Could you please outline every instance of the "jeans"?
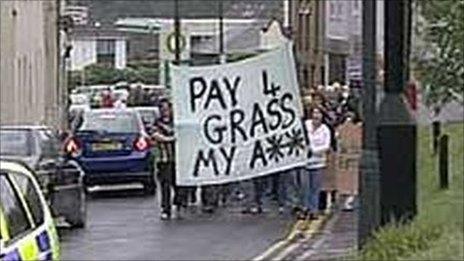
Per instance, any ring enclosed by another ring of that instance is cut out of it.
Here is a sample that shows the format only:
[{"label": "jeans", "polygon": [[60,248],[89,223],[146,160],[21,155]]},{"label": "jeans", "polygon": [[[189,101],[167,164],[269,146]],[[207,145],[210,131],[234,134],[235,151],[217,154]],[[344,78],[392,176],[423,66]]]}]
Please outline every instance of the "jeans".
[{"label": "jeans", "polygon": [[180,187],[176,186],[175,173],[175,168],[173,162],[160,162],[157,164],[158,174],[158,179],[160,183],[161,187],[161,204],[162,212],[169,214],[171,213],[171,187],[174,191],[174,205],[179,206],[186,206],[187,202],[186,201],[186,192],[187,192],[185,187]]},{"label": "jeans", "polygon": [[278,204],[281,208],[287,205],[293,206],[301,204],[301,198],[299,186],[299,180],[300,168],[296,168],[290,170],[273,174],[269,177],[259,177],[253,179],[254,195],[254,203],[258,206],[262,206],[262,199],[265,189],[266,182],[270,180],[273,184]]},{"label": "jeans", "polygon": [[258,177],[252,179],[254,190],[254,202],[257,207],[261,207],[262,205],[262,199],[265,189],[265,182],[267,181],[265,177]]},{"label": "jeans", "polygon": [[303,205],[305,209],[312,213],[317,213],[319,209],[319,196],[321,189],[321,185],[322,178],[323,168],[319,168],[317,169],[305,169],[305,171],[301,178],[303,197]]}]

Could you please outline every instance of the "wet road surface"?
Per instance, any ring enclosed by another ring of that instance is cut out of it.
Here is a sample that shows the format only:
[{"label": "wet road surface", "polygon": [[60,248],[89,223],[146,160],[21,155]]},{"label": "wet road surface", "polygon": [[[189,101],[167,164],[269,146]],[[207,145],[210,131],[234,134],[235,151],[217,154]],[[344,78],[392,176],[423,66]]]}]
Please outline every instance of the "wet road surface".
[{"label": "wet road surface", "polygon": [[93,193],[88,200],[88,222],[86,228],[73,230],[65,229],[60,229],[62,245],[62,260],[69,260],[238,260],[250,259],[262,252],[274,242],[283,237],[291,224],[293,220],[287,215],[278,214],[275,209],[268,207],[263,215],[255,216],[241,213],[242,208],[236,205],[226,208],[222,208],[216,213],[212,215],[204,214],[192,207],[181,220],[160,221],[159,216],[159,209],[157,201],[154,196],[145,196],[137,190],[127,190],[125,191]]}]

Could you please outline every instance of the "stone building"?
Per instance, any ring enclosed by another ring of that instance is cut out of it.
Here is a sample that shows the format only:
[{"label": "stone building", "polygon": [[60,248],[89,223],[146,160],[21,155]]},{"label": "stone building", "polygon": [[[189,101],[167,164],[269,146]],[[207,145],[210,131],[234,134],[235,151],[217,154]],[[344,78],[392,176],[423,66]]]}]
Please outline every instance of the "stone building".
[{"label": "stone building", "polygon": [[0,124],[45,124],[58,126],[60,122],[60,91],[58,87],[59,81],[59,40],[57,27],[58,15],[58,1],[0,1]]},{"label": "stone building", "polygon": [[287,34],[294,42],[295,46],[295,54],[297,67],[297,71],[300,85],[303,95],[311,88],[323,83],[325,77],[324,60],[325,30],[325,1],[309,0],[284,0],[284,12],[288,12],[289,15],[284,18],[284,28],[286,28]]}]

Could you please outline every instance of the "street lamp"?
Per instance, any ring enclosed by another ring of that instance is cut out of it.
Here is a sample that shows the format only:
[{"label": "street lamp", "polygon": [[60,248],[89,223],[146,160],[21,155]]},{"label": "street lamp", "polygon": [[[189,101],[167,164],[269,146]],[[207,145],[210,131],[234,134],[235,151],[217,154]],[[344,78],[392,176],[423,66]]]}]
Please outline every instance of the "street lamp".
[{"label": "street lamp", "polygon": [[411,0],[402,1],[385,1],[385,16],[386,20],[385,27],[385,95],[380,105],[377,128],[378,134],[380,173],[380,201],[381,211],[380,224],[384,225],[394,220],[403,222],[411,220],[417,213],[416,196],[416,170],[417,142],[416,123],[409,111],[402,96],[409,77],[409,56],[411,12]]}]

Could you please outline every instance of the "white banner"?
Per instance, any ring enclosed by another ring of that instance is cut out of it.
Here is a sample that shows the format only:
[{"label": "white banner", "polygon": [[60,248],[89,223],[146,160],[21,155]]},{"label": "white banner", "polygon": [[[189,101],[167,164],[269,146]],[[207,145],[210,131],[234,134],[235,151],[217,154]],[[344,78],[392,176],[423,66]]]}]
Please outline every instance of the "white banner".
[{"label": "white banner", "polygon": [[284,47],[238,62],[220,65],[194,67],[180,66],[173,66],[173,82],[174,114],[176,137],[176,172],[177,184],[184,185],[217,184],[247,179],[273,173],[301,165],[306,162],[306,140],[301,120],[302,111],[291,43]]}]

